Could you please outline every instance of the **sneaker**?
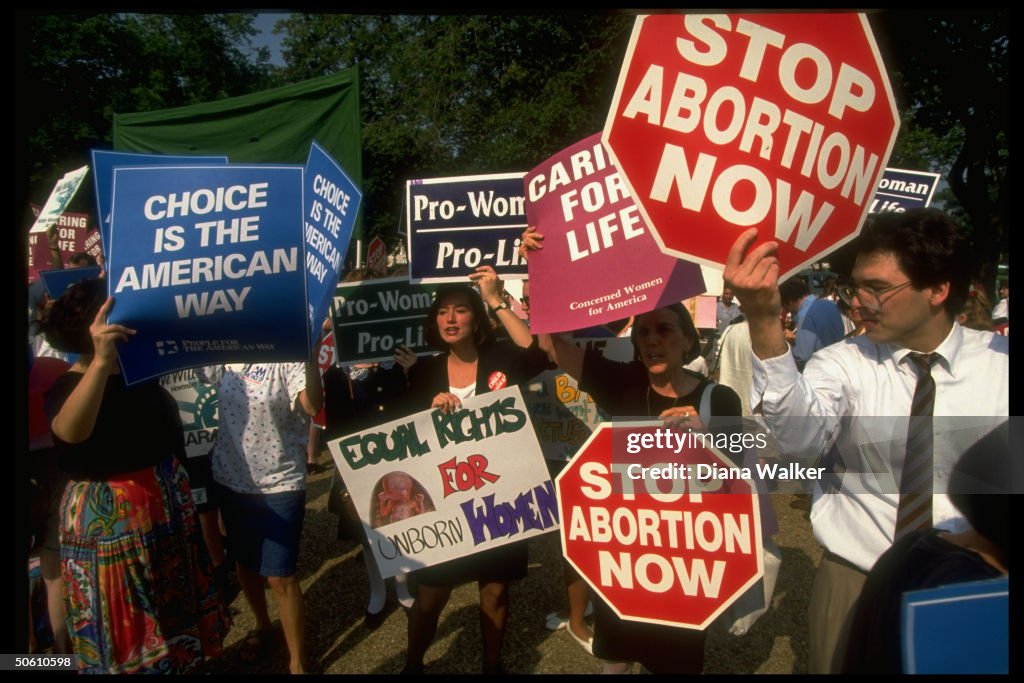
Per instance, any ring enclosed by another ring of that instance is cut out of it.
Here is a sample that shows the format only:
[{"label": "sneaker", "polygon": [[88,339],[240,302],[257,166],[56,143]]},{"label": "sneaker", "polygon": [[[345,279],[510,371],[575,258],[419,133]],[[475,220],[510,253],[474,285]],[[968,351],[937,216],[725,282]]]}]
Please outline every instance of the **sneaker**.
[{"label": "sneaker", "polygon": [[566,631],[570,636],[574,640],[589,654],[593,655],[593,636],[588,632],[587,638],[581,638],[574,633],[571,628],[566,628]]},{"label": "sneaker", "polygon": [[568,624],[568,616],[561,614],[558,612],[553,612],[546,615],[545,624],[546,629],[550,631],[557,631],[566,628]]}]

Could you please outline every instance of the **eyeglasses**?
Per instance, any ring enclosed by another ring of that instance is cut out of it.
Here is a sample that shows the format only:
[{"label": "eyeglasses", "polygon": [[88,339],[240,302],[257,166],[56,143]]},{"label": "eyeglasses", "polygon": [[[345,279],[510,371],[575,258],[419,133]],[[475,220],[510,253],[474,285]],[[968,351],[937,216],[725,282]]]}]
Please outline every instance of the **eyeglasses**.
[{"label": "eyeglasses", "polygon": [[[901,284],[878,289],[865,285],[850,283],[839,284],[836,288],[836,292],[841,299],[852,308],[855,308],[854,297],[858,298],[862,307],[874,310],[880,310],[885,301],[891,298],[898,291],[912,284],[910,280]],[[891,294],[883,300],[881,296],[887,293]]]},{"label": "eyeglasses", "polygon": [[523,305],[529,306],[530,302],[530,297],[529,295],[525,295],[520,297],[520,300]]}]

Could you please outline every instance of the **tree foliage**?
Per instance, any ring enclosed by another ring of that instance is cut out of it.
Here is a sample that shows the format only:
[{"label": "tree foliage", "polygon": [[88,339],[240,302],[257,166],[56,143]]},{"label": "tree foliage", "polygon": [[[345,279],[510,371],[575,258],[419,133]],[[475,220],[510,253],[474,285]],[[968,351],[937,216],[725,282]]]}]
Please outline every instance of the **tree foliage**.
[{"label": "tree foliage", "polygon": [[270,70],[268,50],[252,48],[251,39],[256,33],[252,14],[66,14],[34,14],[21,18],[24,63],[19,65],[19,78],[24,79],[26,102],[20,103],[38,114],[23,119],[27,161],[22,171],[32,187],[32,197],[41,204],[57,178],[69,170],[87,163],[89,148],[110,145],[113,113],[155,110],[248,93],[267,86]]},{"label": "tree foliage", "polygon": [[602,129],[634,17],[620,14],[469,16],[369,16],[295,14],[280,23],[285,67],[279,75],[288,82],[322,75],[356,65],[360,70],[364,158],[364,218],[371,234],[381,234],[395,241],[406,180],[438,176],[525,171],[566,146]]},{"label": "tree foliage", "polygon": [[1009,218],[1009,152],[1008,147],[1009,11],[992,9],[949,11],[889,11],[873,16],[883,55],[890,70],[899,109],[903,117],[902,129],[890,165],[941,172],[955,201],[950,208],[971,232],[977,276],[992,293],[996,264],[1007,257]]},{"label": "tree foliage", "polygon": [[[286,66],[272,69],[266,49],[254,49],[253,14],[35,14],[18,16],[19,65],[19,178],[32,183],[32,199],[40,203],[60,174],[88,162],[87,150],[110,141],[113,113],[159,109],[241,94],[359,66],[364,156],[364,219],[371,232],[396,240],[406,179],[440,176],[527,170],[557,151],[603,127],[633,22],[633,14],[607,12],[558,15],[393,15],[293,14],[279,24]],[[981,278],[990,286],[994,265],[1006,255],[1009,224],[1008,81],[1009,77],[1008,12],[995,10],[931,11],[878,11],[869,15],[892,81],[903,123],[890,165],[941,172],[948,183],[948,206],[971,229]]]}]

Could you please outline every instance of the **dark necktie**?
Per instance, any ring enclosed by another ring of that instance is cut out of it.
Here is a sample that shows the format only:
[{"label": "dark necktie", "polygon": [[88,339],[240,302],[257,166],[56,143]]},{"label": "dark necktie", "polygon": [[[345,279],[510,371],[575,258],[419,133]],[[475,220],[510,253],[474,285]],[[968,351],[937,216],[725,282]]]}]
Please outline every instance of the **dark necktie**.
[{"label": "dark necktie", "polygon": [[908,432],[906,454],[900,478],[900,494],[894,540],[898,540],[910,531],[932,527],[933,442],[933,415],[935,392],[935,383],[931,373],[931,367],[939,358],[938,354],[910,353],[908,357],[918,370],[918,379],[912,401]]}]

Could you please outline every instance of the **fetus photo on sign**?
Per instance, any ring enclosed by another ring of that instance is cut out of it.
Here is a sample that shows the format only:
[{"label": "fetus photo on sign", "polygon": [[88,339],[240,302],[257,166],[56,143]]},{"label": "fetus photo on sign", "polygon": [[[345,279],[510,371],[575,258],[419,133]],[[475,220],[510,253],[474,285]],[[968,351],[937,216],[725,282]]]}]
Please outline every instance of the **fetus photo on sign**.
[{"label": "fetus photo on sign", "polygon": [[407,519],[422,513],[434,511],[435,508],[429,495],[420,483],[403,471],[393,471],[383,476],[375,486],[370,517],[372,527],[376,528]]}]

